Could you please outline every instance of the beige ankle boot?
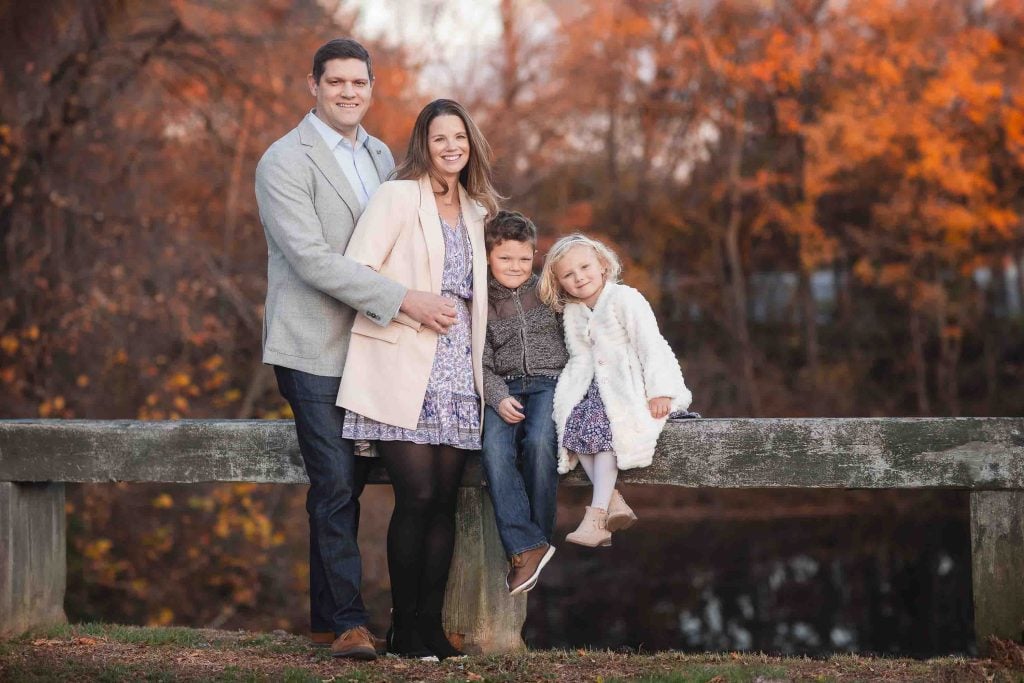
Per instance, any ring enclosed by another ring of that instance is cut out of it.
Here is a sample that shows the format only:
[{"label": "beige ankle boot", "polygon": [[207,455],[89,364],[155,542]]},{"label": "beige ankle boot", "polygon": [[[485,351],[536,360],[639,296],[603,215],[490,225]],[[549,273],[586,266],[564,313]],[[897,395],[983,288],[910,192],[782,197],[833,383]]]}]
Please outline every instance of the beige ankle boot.
[{"label": "beige ankle boot", "polygon": [[637,521],[637,517],[631,508],[627,505],[617,488],[613,493],[608,509],[607,528],[609,532],[624,530],[630,527]]},{"label": "beige ankle boot", "polygon": [[607,511],[603,509],[587,506],[584,518],[576,530],[566,536],[566,541],[588,547],[611,546],[611,533],[605,528],[608,515]]}]

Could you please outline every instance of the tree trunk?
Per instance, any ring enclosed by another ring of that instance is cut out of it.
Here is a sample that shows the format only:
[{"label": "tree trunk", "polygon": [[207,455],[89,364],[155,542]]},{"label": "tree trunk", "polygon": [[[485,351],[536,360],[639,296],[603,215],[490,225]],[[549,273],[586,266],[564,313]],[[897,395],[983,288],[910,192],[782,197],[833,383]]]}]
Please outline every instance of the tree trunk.
[{"label": "tree trunk", "polygon": [[922,416],[930,415],[930,406],[927,385],[927,366],[924,349],[925,341],[919,313],[911,307],[908,318],[911,347],[911,359],[913,372],[918,414]]},{"label": "tree trunk", "polygon": [[813,387],[817,387],[819,382],[820,366],[820,359],[817,320],[817,306],[815,301],[811,284],[811,274],[805,268],[801,267],[799,272],[798,293],[803,334],[805,358],[805,365],[810,376]]},{"label": "tree trunk", "polygon": [[501,0],[500,7],[500,13],[502,25],[502,45],[503,59],[501,68],[502,80],[502,99],[507,113],[513,111],[519,88],[519,39],[513,0]]},{"label": "tree trunk", "polygon": [[730,154],[728,175],[730,188],[728,219],[724,234],[724,249],[729,272],[733,330],[744,390],[751,416],[757,417],[763,413],[755,371],[754,354],[748,323],[746,285],[739,240],[742,221],[742,158],[746,135],[745,126],[744,103],[738,105],[733,133],[733,146]]}]

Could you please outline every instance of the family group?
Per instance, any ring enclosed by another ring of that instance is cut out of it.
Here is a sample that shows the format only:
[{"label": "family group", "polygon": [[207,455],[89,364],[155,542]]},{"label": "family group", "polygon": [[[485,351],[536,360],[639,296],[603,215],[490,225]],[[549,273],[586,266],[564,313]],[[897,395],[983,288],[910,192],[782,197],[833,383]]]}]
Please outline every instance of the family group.
[{"label": "family group", "polygon": [[[592,502],[565,541],[591,547],[610,546],[612,533],[629,527],[637,518],[615,486],[619,470],[650,465],[662,427],[671,412],[688,408],[691,397],[672,349],[660,333],[652,308],[640,292],[620,282],[620,258],[603,242],[578,233],[562,237],[545,254],[540,275],[533,273],[539,235],[533,222],[519,212],[500,209],[501,197],[492,183],[492,152],[463,105],[445,98],[428,103],[416,118],[402,163],[396,167],[389,148],[362,128],[375,85],[369,52],[353,39],[334,39],[319,48],[306,81],[316,105],[295,128],[270,146],[256,168],[255,191],[268,246],[268,282],[263,333],[263,361],[274,368],[279,389],[294,413],[299,447],[310,482],[308,494],[311,628],[313,640],[330,646],[334,656],[373,660],[382,651],[409,657],[459,657],[442,628],[442,610],[454,543],[457,494],[468,455],[479,451],[502,543],[510,561],[506,588],[514,595],[531,590],[551,557],[558,477],[580,464],[593,484]],[[373,452],[383,461],[396,496],[386,542],[392,600],[391,625],[384,640],[372,635],[360,593],[361,563],[357,541],[360,496]]]}]

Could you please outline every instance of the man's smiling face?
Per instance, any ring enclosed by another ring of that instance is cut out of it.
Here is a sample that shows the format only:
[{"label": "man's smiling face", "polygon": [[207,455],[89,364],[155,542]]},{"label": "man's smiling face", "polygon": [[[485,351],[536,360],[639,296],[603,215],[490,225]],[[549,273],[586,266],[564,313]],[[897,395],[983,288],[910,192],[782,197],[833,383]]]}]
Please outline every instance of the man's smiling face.
[{"label": "man's smiling face", "polygon": [[372,95],[372,85],[366,63],[359,59],[329,59],[324,65],[324,71],[318,84],[313,79],[311,74],[308,78],[309,89],[316,99],[316,113],[319,118],[342,135],[351,139],[368,109]]}]

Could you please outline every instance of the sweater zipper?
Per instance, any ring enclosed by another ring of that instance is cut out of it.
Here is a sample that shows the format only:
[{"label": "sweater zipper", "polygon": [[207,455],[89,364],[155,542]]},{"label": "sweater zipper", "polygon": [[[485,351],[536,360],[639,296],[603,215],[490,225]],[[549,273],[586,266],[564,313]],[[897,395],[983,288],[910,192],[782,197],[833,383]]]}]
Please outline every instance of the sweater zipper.
[{"label": "sweater zipper", "polygon": [[522,308],[518,289],[513,291],[513,298],[516,305],[519,317],[521,322],[520,329],[520,334],[523,352],[523,363],[524,375],[530,375],[527,359],[526,323],[524,310]]}]

